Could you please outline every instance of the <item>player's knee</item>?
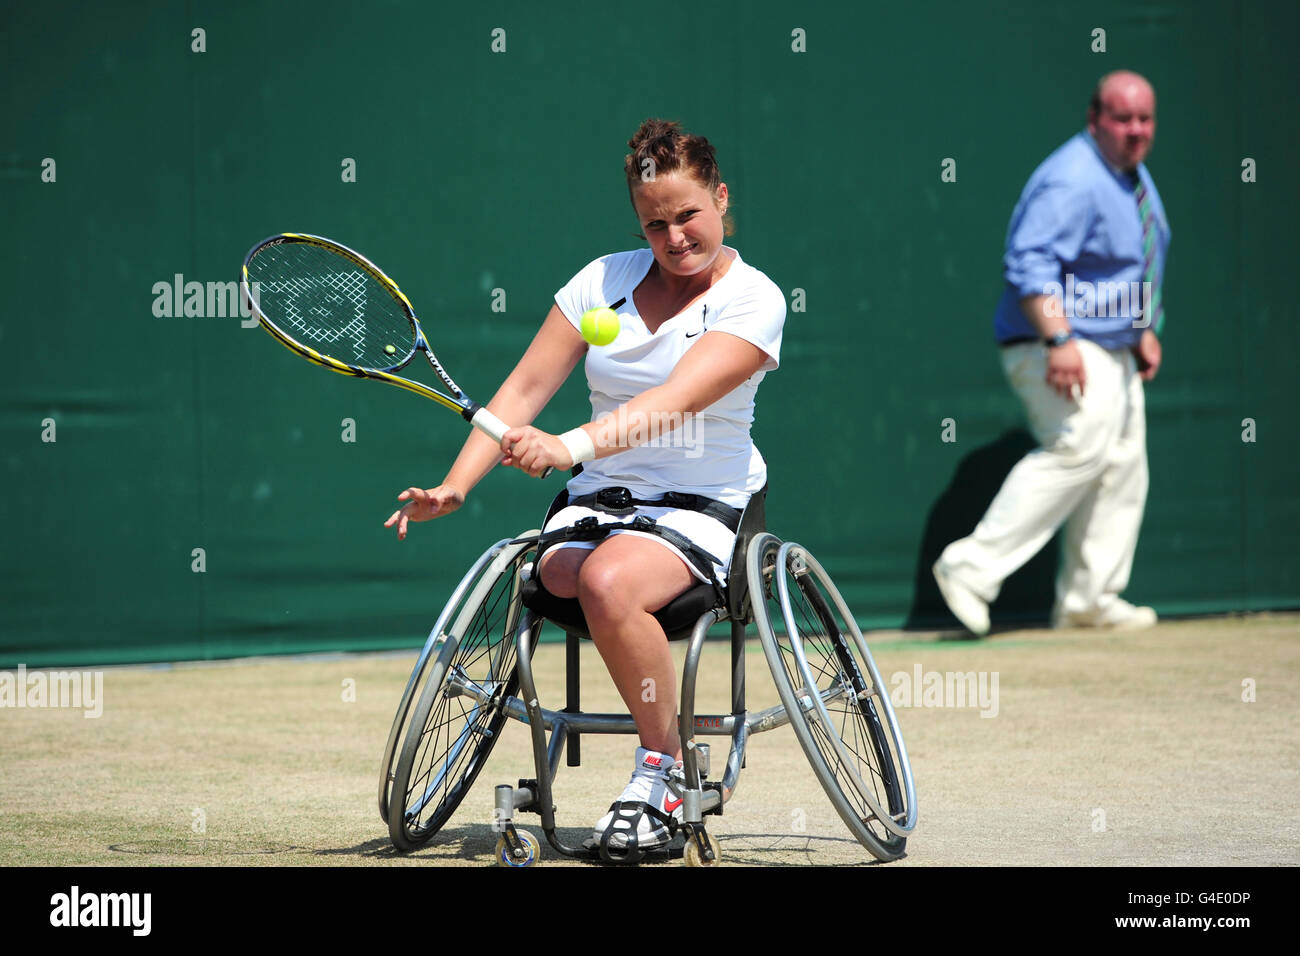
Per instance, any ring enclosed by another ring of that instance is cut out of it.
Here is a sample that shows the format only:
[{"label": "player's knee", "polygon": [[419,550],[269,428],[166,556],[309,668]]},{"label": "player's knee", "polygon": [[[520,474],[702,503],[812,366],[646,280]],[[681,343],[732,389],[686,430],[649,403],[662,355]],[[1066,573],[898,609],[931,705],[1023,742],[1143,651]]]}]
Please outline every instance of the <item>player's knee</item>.
[{"label": "player's knee", "polygon": [[559,550],[554,550],[543,556],[538,571],[543,587],[551,594],[560,598],[574,598],[578,596],[578,583],[580,571],[588,552],[567,548]]},{"label": "player's knee", "polygon": [[632,582],[628,581],[625,569],[614,563],[596,560],[585,562],[577,576],[576,593],[587,617],[618,618],[631,607],[630,597],[633,590]]}]

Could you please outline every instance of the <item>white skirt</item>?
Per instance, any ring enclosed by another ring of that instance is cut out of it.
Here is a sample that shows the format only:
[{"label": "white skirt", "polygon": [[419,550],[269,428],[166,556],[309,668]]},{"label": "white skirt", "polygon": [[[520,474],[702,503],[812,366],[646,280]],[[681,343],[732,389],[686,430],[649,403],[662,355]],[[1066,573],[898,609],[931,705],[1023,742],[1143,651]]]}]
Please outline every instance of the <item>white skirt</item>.
[{"label": "white skirt", "polygon": [[[656,524],[682,535],[694,544],[716,558],[713,567],[717,581],[724,584],[735,543],[736,533],[716,519],[695,511],[668,507],[635,506],[633,513],[617,515],[586,507],[569,505],[561,509],[547,522],[543,531],[548,532],[573,525],[583,518],[594,516],[602,524],[631,522],[637,515],[645,515],[655,520]],[[652,540],[676,555],[684,562],[695,578],[705,583],[711,583],[678,547],[659,535],[631,529],[619,529],[609,533],[609,537],[620,534],[632,534]],[[587,541],[580,540],[560,541],[548,548],[547,552],[564,548],[596,549],[606,538]]]}]

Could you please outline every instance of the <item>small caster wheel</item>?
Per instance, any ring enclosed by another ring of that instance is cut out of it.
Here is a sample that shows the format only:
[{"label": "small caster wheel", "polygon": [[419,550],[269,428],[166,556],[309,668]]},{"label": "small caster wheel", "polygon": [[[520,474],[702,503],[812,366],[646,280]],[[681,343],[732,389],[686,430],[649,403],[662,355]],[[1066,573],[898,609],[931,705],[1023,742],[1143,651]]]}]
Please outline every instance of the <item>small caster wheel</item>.
[{"label": "small caster wheel", "polygon": [[713,856],[712,860],[706,859],[694,837],[688,837],[684,847],[683,858],[684,864],[688,867],[705,867],[718,865],[720,861],[720,849],[717,840],[705,830],[704,837]]},{"label": "small caster wheel", "polygon": [[504,836],[499,838],[496,845],[495,858],[496,865],[507,867],[523,867],[534,866],[539,858],[539,845],[536,837],[524,830],[516,829],[515,834],[521,846],[518,855],[513,854]]}]

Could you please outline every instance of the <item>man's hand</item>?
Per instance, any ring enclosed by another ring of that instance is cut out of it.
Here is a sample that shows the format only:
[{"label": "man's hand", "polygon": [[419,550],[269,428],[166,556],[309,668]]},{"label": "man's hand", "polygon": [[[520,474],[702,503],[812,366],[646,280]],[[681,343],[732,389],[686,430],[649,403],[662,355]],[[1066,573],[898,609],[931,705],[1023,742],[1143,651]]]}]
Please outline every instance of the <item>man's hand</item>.
[{"label": "man's hand", "polygon": [[397,523],[397,532],[399,540],[406,538],[408,521],[425,521],[444,516],[459,508],[464,503],[464,494],[457,488],[447,485],[442,485],[432,489],[408,488],[400,494],[397,499],[408,503],[386,520],[384,527],[391,527]]},{"label": "man's hand", "polygon": [[1048,349],[1046,383],[1064,397],[1073,397],[1077,400],[1083,393],[1086,382],[1086,375],[1082,355],[1076,342],[1072,340],[1058,347]]},{"label": "man's hand", "polygon": [[1142,381],[1151,381],[1156,376],[1162,360],[1162,348],[1158,338],[1149,327],[1144,332],[1138,344],[1131,349],[1136,359],[1139,373]]}]

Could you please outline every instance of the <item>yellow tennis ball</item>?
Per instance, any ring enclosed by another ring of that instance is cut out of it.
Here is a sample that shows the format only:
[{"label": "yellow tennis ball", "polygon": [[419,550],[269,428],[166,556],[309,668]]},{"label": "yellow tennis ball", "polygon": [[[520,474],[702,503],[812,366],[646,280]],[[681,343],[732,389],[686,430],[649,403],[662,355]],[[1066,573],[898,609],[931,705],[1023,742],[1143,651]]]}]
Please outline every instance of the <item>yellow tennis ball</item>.
[{"label": "yellow tennis ball", "polygon": [[584,339],[589,343],[596,346],[605,346],[611,344],[617,337],[621,328],[620,319],[615,311],[607,307],[598,307],[587,311],[581,318],[581,333]]},{"label": "yellow tennis ball", "polygon": [[396,352],[396,347],[390,344],[385,346],[384,351],[389,355],[394,355]]}]

